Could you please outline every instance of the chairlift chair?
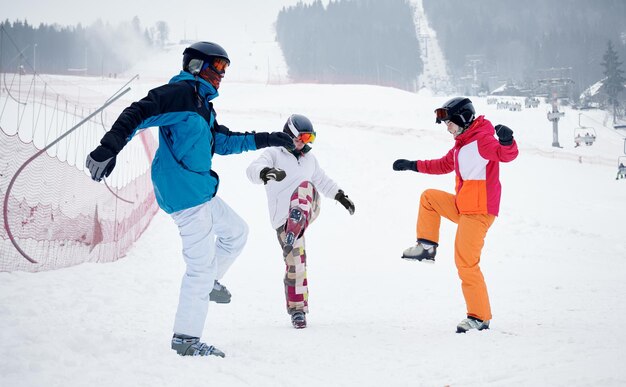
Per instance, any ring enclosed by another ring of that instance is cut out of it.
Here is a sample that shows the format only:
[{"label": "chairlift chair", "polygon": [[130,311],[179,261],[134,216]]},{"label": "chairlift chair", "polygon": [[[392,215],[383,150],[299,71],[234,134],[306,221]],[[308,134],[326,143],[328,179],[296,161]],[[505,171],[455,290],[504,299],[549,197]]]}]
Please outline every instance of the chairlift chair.
[{"label": "chairlift chair", "polygon": [[583,144],[590,146],[595,142],[596,138],[596,133],[594,127],[585,127],[580,124],[580,117],[582,113],[579,113],[579,123],[578,127],[574,131],[574,136],[575,148]]}]

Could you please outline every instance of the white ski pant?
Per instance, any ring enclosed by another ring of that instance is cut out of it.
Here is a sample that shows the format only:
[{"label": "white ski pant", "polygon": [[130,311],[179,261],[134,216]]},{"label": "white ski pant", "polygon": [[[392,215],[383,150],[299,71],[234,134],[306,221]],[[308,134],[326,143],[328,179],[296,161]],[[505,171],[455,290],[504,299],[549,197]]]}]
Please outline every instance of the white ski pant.
[{"label": "white ski pant", "polygon": [[178,227],[182,241],[183,255],[186,265],[186,270],[182,280],[179,302],[174,324],[174,333],[200,337],[204,327],[208,309],[209,295],[213,288],[214,281],[221,279],[236,258],[242,251],[247,239],[248,227],[244,220],[238,215],[222,200],[216,196],[212,200],[197,206],[170,214]]}]

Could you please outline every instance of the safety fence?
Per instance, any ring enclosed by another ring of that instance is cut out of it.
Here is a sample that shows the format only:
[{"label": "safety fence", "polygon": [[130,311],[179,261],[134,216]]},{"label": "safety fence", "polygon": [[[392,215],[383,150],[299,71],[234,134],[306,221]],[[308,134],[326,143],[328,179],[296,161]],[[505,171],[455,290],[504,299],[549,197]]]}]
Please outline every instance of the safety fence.
[{"label": "safety fence", "polygon": [[[158,209],[152,188],[149,169],[156,147],[156,141],[149,131],[142,132],[135,141],[130,142],[117,159],[117,167],[104,184],[93,182],[84,167],[84,160],[127,103],[113,101],[123,93],[124,81],[94,78],[41,76],[27,71],[0,72],[0,198],[3,204],[2,210],[3,224],[0,228],[0,271],[39,271],[56,269],[86,262],[111,262],[123,256],[146,228]],[[18,68],[12,63],[0,63],[3,68]]]}]

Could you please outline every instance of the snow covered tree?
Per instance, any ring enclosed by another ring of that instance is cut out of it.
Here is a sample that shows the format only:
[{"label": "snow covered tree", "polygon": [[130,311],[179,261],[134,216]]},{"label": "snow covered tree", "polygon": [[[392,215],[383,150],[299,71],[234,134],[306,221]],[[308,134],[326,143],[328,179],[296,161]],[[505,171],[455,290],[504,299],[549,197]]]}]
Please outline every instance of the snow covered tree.
[{"label": "snow covered tree", "polygon": [[613,109],[613,122],[615,125],[619,104],[618,95],[626,89],[625,84],[626,80],[623,76],[623,70],[620,69],[622,62],[620,62],[617,54],[613,48],[613,43],[609,40],[607,50],[603,57],[604,62],[601,63],[604,68],[604,74],[606,77],[603,86],[603,90],[606,94],[608,98],[607,102]]},{"label": "snow covered tree", "polygon": [[157,21],[155,25],[156,32],[158,45],[162,47],[168,41],[169,37],[169,27],[166,21]]}]

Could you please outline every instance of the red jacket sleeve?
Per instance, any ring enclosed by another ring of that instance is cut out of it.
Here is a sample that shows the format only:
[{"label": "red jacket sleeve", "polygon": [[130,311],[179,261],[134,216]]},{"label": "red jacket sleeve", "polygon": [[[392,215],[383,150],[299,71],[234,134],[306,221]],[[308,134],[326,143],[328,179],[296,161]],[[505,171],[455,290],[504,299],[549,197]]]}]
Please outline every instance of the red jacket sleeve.
[{"label": "red jacket sleeve", "polygon": [[417,163],[418,170],[420,173],[433,174],[446,174],[454,171],[454,147],[443,157],[439,159],[429,160],[418,160]]},{"label": "red jacket sleeve", "polygon": [[506,162],[512,161],[517,157],[519,152],[516,141],[514,139],[512,144],[507,146],[500,144],[498,140],[491,136],[486,136],[478,141],[478,149],[481,156],[486,159],[491,161]]}]

